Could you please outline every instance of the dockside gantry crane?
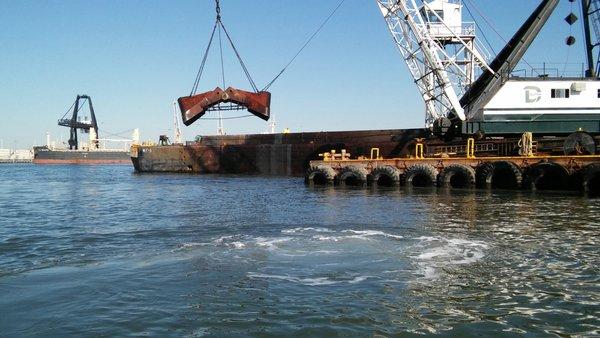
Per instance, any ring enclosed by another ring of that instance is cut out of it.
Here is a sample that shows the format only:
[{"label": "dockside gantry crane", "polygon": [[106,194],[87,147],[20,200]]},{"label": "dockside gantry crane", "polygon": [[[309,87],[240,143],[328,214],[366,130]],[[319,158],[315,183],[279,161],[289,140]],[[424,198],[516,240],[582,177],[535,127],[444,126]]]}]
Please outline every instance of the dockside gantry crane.
[{"label": "dockside gantry crane", "polygon": [[[99,148],[98,135],[98,126],[92,102],[91,97],[87,95],[77,95],[75,102],[62,118],[58,120],[58,126],[70,127],[69,149],[74,150],[79,149],[78,138],[78,130],[82,130],[86,133],[93,133],[90,138],[92,141],[90,147]],[[85,104],[87,100],[91,120],[81,120],[78,118],[78,114],[83,108]],[[72,108],[72,114],[71,118],[65,118],[71,110]]]}]

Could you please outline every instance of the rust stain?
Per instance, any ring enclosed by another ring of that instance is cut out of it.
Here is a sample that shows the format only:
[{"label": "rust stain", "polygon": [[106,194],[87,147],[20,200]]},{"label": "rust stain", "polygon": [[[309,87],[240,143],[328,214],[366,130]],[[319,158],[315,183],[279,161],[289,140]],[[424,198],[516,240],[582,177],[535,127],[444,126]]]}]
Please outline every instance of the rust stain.
[{"label": "rust stain", "polygon": [[263,91],[255,93],[241,90],[230,87],[225,90],[218,87],[211,91],[191,96],[181,97],[177,100],[182,116],[183,123],[187,126],[189,126],[201,117],[211,108],[216,106],[221,103],[233,103],[246,108],[249,112],[266,121],[270,118],[270,106],[271,96],[270,92]]}]

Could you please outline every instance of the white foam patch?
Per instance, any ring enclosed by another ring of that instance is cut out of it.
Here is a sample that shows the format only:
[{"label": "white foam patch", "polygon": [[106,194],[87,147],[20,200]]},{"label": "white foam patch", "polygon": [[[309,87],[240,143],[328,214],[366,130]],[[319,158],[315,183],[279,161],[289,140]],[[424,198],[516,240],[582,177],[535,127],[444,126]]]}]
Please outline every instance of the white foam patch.
[{"label": "white foam patch", "polygon": [[343,232],[347,233],[351,233],[359,235],[368,236],[366,237],[373,236],[379,236],[392,238],[399,239],[403,239],[404,237],[403,236],[390,234],[382,231],[372,230],[360,230],[362,231],[354,230],[344,230]]},{"label": "white foam patch", "polygon": [[218,245],[222,245],[227,243],[226,242],[234,238],[232,237],[234,236],[229,235],[231,236],[223,236],[213,240],[213,244],[214,243]]},{"label": "white foam patch", "polygon": [[243,249],[249,247],[256,247],[265,248],[269,250],[275,250],[280,248],[281,244],[289,241],[293,238],[289,237],[277,237],[273,238],[259,237],[238,236],[230,235],[228,236],[224,236],[217,238],[212,241],[213,244],[219,246],[223,246],[236,249]]},{"label": "white foam patch", "polygon": [[301,257],[318,255],[320,256],[337,254],[340,251],[332,250],[314,250],[310,251],[304,250],[293,250],[292,252],[288,253],[280,253],[280,255],[288,257]]},{"label": "white foam patch", "polygon": [[415,247],[418,253],[412,256],[417,262],[419,274],[426,279],[437,279],[444,267],[456,265],[463,265],[475,263],[485,257],[485,252],[490,246],[480,241],[452,238],[428,237],[418,237],[419,242]]},{"label": "white foam patch", "polygon": [[349,239],[353,237],[359,239],[367,239],[359,236],[322,236],[316,235],[318,236],[313,236],[313,239],[320,241],[329,242],[338,242],[340,241]]},{"label": "white foam patch", "polygon": [[244,243],[236,241],[237,242],[233,242],[228,245],[232,246],[233,248],[240,249],[244,248],[247,246]]},{"label": "white foam patch", "polygon": [[[268,237],[256,237],[240,234],[223,236],[215,238],[208,244],[235,249],[243,249],[260,248],[272,251],[277,251],[283,255],[293,257],[293,256],[326,255],[339,253],[339,251],[328,247],[324,247],[317,242],[328,242],[333,243],[347,241],[379,241],[387,239],[396,240],[404,239],[399,235],[392,234],[377,230],[355,230],[351,229],[343,230],[333,230],[325,228],[311,227],[297,227],[280,231],[284,236]],[[313,250],[306,250],[311,247]]]},{"label": "white foam patch", "polygon": [[210,245],[210,243],[190,242],[188,243],[183,243],[179,245],[178,245],[177,249],[173,250],[174,251],[179,250],[183,250],[188,251],[186,250],[191,250],[209,245]]},{"label": "white foam patch", "polygon": [[313,239],[320,241],[337,242],[347,240],[354,240],[371,241],[378,237],[382,237],[391,238],[399,240],[404,238],[403,236],[391,234],[382,231],[372,230],[343,230],[337,235],[314,235]]},{"label": "white foam patch", "polygon": [[237,249],[241,249],[246,247],[246,244],[238,238],[232,235],[228,235],[230,236],[223,236],[216,239],[212,241],[212,243],[218,246],[223,246]]},{"label": "white foam patch", "polygon": [[297,228],[286,229],[281,231],[281,233],[286,234],[300,234],[310,232],[316,232],[320,233],[333,232],[332,230],[325,228],[305,227],[295,227]]},{"label": "white foam patch", "polygon": [[415,238],[417,240],[427,242],[438,240],[439,240],[439,239],[435,237],[426,236],[423,236]]},{"label": "white foam patch", "polygon": [[257,246],[266,248],[270,250],[275,250],[280,248],[280,244],[290,241],[291,239],[290,237],[268,238],[258,237],[254,240]]},{"label": "white foam patch", "polygon": [[189,243],[184,243],[180,245],[180,247],[185,249],[189,248],[193,248],[202,246],[206,245],[205,243],[191,242]]},{"label": "white foam patch", "polygon": [[423,266],[420,271],[424,278],[427,279],[431,280],[432,279],[436,279],[440,276],[439,275],[436,270],[436,269],[430,266]]},{"label": "white foam patch", "polygon": [[359,276],[352,279],[346,280],[333,280],[327,277],[321,277],[303,278],[291,276],[281,275],[275,275],[255,273],[248,273],[247,276],[251,278],[273,279],[286,281],[309,286],[322,286],[338,284],[345,283],[352,284],[356,284],[364,281],[373,277],[369,276]]},{"label": "white foam patch", "polygon": [[356,284],[364,281],[371,277],[369,276],[358,276],[360,277],[355,277],[355,278],[349,281],[347,282],[351,284]]},{"label": "white foam patch", "polygon": [[327,285],[331,285],[337,283],[326,278],[324,277],[314,278],[301,278],[289,276],[279,275],[274,275],[254,273],[249,273],[247,277],[253,278],[272,279],[281,280],[312,286]]}]

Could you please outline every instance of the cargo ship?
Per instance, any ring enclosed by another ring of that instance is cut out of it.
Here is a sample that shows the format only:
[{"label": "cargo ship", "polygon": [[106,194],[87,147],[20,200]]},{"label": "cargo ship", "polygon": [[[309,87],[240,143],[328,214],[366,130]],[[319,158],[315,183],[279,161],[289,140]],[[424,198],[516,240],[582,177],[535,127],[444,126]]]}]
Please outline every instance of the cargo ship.
[{"label": "cargo ship", "polygon": [[[55,143],[50,140],[50,135],[47,134],[46,146],[33,146],[33,163],[38,164],[130,164],[130,149],[128,145],[136,143],[139,138],[139,132],[136,128],[133,131],[132,139],[100,139],[98,136],[98,125],[91,98],[87,95],[77,95],[76,99],[72,106],[67,111],[63,117],[58,121],[58,125],[70,128],[70,137],[68,141],[68,147],[57,147]],[[123,148],[119,149],[111,149],[106,147],[106,142],[120,142],[125,143]],[[91,119],[80,116],[86,102]],[[79,139],[79,132],[89,135],[87,142]],[[68,114],[72,114],[70,118],[66,118]]]},{"label": "cargo ship", "polygon": [[60,149],[50,148],[46,146],[37,146],[33,148],[34,154],[33,163],[38,164],[131,164],[130,150],[114,149],[78,150]]}]

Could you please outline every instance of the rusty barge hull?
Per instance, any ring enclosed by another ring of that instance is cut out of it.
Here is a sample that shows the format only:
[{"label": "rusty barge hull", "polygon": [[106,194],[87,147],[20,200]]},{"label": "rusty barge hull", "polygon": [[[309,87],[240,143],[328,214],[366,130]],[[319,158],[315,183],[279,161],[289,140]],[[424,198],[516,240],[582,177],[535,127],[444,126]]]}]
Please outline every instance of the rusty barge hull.
[{"label": "rusty barge hull", "polygon": [[319,155],[334,149],[338,151],[345,149],[354,157],[369,156],[372,147],[379,147],[381,156],[390,157],[397,157],[408,152],[408,147],[415,138],[427,137],[427,129],[397,129],[390,130],[345,131],[327,132],[313,132],[278,134],[260,134],[217,136],[205,136],[198,142],[189,142],[185,145],[151,146],[133,146],[131,152],[131,159],[137,172],[179,172],[202,173],[245,174],[299,176],[304,175],[311,161],[320,159]]}]

